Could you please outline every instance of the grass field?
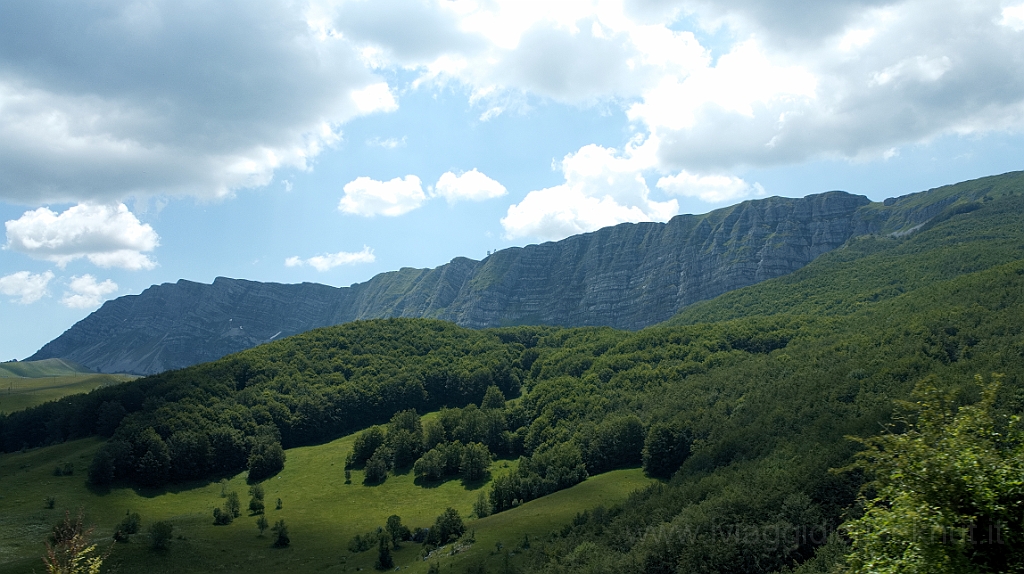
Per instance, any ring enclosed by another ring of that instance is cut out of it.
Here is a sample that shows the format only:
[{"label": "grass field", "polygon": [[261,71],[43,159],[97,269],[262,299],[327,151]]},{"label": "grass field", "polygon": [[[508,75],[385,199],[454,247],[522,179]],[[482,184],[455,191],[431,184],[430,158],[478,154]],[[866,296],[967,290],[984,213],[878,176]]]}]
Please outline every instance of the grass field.
[{"label": "grass field", "polygon": [[[237,491],[244,509],[249,501],[244,473],[218,482],[185,484],[154,492],[127,488],[93,491],[85,483],[85,470],[101,441],[89,439],[1,457],[0,467],[0,574],[40,572],[45,536],[66,511],[83,510],[87,525],[95,527],[93,538],[112,551],[107,563],[122,572],[239,572],[255,570],[266,572],[332,572],[372,570],[377,549],[355,554],[346,549],[352,537],[381,527],[389,516],[397,513],[410,528],[428,527],[448,505],[457,509],[475,535],[476,543],[454,557],[439,551],[431,560],[440,562],[443,572],[461,572],[469,564],[488,562],[490,571],[497,571],[505,558],[493,551],[499,541],[510,551],[527,535],[541,537],[571,520],[580,511],[600,505],[608,506],[625,499],[629,493],[650,483],[639,469],[621,470],[596,476],[573,488],[525,504],[510,511],[482,519],[468,519],[479,493],[486,492],[487,483],[467,485],[457,479],[429,487],[415,485],[412,473],[390,477],[380,486],[363,486],[361,471],[352,471],[352,484],[345,484],[343,462],[355,435],[323,445],[288,450],[285,470],[265,483],[268,522],[284,519],[293,544],[287,549],[273,549],[271,532],[260,537],[253,518],[246,513],[229,526],[213,526],[212,511],[223,504],[222,491]],[[131,543],[111,545],[112,530],[128,510],[140,513],[144,532],[150,523],[165,519],[174,525],[174,539],[168,552],[157,553],[150,550],[143,535],[137,535]],[[422,546],[406,542],[394,555],[396,565],[410,572],[426,572],[430,563],[421,559]],[[501,460],[491,464],[492,477],[510,470],[515,463]],[[73,476],[54,476],[53,469],[67,462],[74,464]],[[55,497],[55,509],[45,509],[45,498]],[[276,499],[281,498],[283,507],[275,511]]]},{"label": "grass field", "polygon": [[30,378],[8,376],[0,377],[0,413],[8,413],[34,406],[73,394],[86,393],[100,387],[131,380],[138,377],[127,375],[94,374],[78,374],[58,376],[42,376]]}]

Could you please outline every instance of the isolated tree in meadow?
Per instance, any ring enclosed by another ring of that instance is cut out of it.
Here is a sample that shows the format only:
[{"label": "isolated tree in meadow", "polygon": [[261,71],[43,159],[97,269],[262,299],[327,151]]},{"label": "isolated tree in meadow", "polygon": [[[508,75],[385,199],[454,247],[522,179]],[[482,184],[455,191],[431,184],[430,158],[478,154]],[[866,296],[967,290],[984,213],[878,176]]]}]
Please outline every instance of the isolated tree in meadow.
[{"label": "isolated tree in meadow", "polygon": [[224,506],[225,511],[231,514],[232,518],[238,518],[241,514],[240,500],[237,492],[231,491],[233,492],[228,493]]},{"label": "isolated tree in meadow", "polygon": [[259,535],[263,537],[264,531],[270,526],[264,514],[260,514],[256,521],[256,525],[259,531]]},{"label": "isolated tree in meadow", "polygon": [[118,542],[129,542],[131,535],[138,533],[141,526],[141,518],[139,514],[126,511],[125,518],[115,528],[113,536],[114,540]]},{"label": "isolated tree in meadow", "polygon": [[290,545],[290,539],[287,527],[283,519],[277,521],[271,530],[276,534],[274,545],[276,547],[282,548]]},{"label": "isolated tree in meadow", "polygon": [[425,543],[432,546],[438,547],[456,540],[464,534],[466,529],[464,524],[457,510],[448,507],[443,514],[438,516],[435,521],[434,526],[431,528]]},{"label": "isolated tree in meadow", "polygon": [[374,567],[379,570],[387,570],[394,567],[394,563],[391,551],[392,543],[391,536],[386,532],[380,532],[378,544],[378,556]]},{"label": "isolated tree in meadow", "polygon": [[263,514],[265,510],[264,497],[264,490],[261,484],[255,484],[250,487],[249,492],[251,497],[249,503],[249,510],[252,515],[258,515]]},{"label": "isolated tree in meadow", "polygon": [[392,515],[387,520],[385,530],[391,538],[394,548],[398,549],[401,541],[409,540],[411,537],[411,532],[409,528],[401,523],[401,518],[397,515]]},{"label": "isolated tree in meadow", "polygon": [[154,550],[166,550],[172,537],[173,527],[169,522],[163,521],[159,521],[151,525],[149,529],[150,541],[150,547]]}]

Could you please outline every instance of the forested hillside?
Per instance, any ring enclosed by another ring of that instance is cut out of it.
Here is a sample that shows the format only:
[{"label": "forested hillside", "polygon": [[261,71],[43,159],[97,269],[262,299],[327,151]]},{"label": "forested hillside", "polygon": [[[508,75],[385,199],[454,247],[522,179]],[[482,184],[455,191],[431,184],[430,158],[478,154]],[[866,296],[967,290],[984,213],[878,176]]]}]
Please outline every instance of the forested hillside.
[{"label": "forested hillside", "polygon": [[[612,508],[596,508],[580,499],[578,519],[548,537],[516,550],[513,567],[537,572],[778,572],[801,564],[804,572],[821,571],[846,550],[841,538],[828,536],[857,511],[855,503],[864,473],[829,471],[848,465],[861,445],[846,437],[878,435],[893,418],[894,399],[907,399],[922,380],[954,395],[958,404],[974,403],[982,396],[973,376],[1004,373],[994,404],[1000,415],[1024,412],[1024,207],[1019,187],[990,187],[957,196],[912,233],[861,237],[789,276],[762,283],[693,307],[664,325],[633,332],[602,328],[522,327],[474,331],[439,321],[416,319],[373,320],[320,329],[190,368],[161,374],[0,418],[0,447],[6,452],[97,433],[111,439],[91,463],[90,481],[153,484],[234,473],[247,467],[254,481],[276,473],[286,462],[282,448],[319,443],[372,425],[355,440],[350,465],[387,482],[389,473],[411,468],[428,485],[463,472],[449,460],[465,461],[467,451],[519,459],[513,471],[491,480],[482,513],[503,511],[614,468],[637,466],[665,481]],[[426,423],[411,415],[448,407]]]}]

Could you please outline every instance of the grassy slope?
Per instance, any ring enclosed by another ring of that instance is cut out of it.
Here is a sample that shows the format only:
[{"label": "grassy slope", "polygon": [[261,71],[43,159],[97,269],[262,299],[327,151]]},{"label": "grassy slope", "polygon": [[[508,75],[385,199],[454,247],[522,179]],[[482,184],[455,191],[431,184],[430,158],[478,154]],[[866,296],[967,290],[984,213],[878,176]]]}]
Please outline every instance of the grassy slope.
[{"label": "grassy slope", "polygon": [[[486,484],[464,485],[456,479],[428,489],[413,484],[412,473],[391,477],[379,486],[363,486],[361,471],[352,471],[352,484],[344,484],[343,462],[355,436],[349,436],[323,445],[288,450],[285,470],[265,483],[268,521],[286,520],[293,543],[289,549],[273,549],[270,531],[260,538],[253,517],[243,516],[228,526],[212,526],[212,508],[222,505],[221,488],[238,491],[244,508],[249,500],[243,473],[224,482],[196,483],[155,492],[123,488],[94,493],[85,484],[85,469],[101,441],[90,439],[0,457],[0,574],[40,571],[44,537],[66,510],[84,509],[87,523],[95,527],[95,538],[107,545],[114,527],[128,509],[142,514],[143,529],[156,520],[169,520],[174,526],[175,539],[169,552],[157,555],[147,549],[144,536],[137,536],[132,543],[115,545],[108,563],[128,572],[242,572],[257,568],[263,571],[320,572],[372,569],[376,550],[353,554],[346,549],[350,539],[384,524],[389,515],[398,513],[409,527],[427,527],[449,505],[467,518],[479,493],[485,491]],[[623,470],[596,476],[573,488],[483,520],[467,520],[467,526],[476,531],[476,544],[460,555],[437,557],[442,564],[499,559],[490,555],[498,540],[511,549],[527,534],[538,537],[571,520],[580,510],[601,504],[609,505],[624,500],[629,493],[650,483],[639,470]],[[413,572],[426,571],[428,563],[420,559],[421,546],[407,542],[395,554],[396,564]],[[70,477],[53,477],[53,467],[72,461],[76,472]],[[500,460],[492,465],[493,474],[508,472],[509,462]],[[56,509],[44,509],[46,496],[56,497]],[[283,500],[282,510],[274,510],[277,497]]]},{"label": "grassy slope", "polygon": [[101,387],[135,379],[136,377],[127,375],[91,374],[78,374],[62,376],[44,376],[36,378],[14,377],[0,378],[0,413],[9,413],[59,399],[69,395],[88,392]]},{"label": "grassy slope", "polygon": [[13,361],[0,364],[0,378],[19,377],[25,377],[32,378],[62,376],[90,373],[93,372],[73,362],[55,358],[36,361]]}]

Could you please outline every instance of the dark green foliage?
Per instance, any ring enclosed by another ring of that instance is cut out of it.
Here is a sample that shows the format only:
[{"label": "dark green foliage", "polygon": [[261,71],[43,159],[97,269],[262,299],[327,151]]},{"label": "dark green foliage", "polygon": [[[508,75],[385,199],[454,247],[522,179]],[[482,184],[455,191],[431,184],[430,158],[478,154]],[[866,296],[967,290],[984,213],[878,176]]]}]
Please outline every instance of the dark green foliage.
[{"label": "dark green foliage", "polygon": [[[355,322],[340,326],[316,330],[207,363],[97,390],[0,417],[0,451],[11,452],[26,446],[51,444],[96,433],[111,437],[111,444],[100,450],[90,467],[89,481],[98,485],[124,480],[150,486],[249,469],[255,481],[270,476],[283,466],[280,448],[320,443],[387,420],[403,410],[479,403],[488,387],[496,386],[507,396],[516,396],[524,374],[519,361],[523,346],[512,339],[529,340],[544,329],[521,328],[522,335],[502,330],[509,343],[494,333],[463,329],[441,321],[393,319]],[[398,440],[392,448],[399,464],[410,466],[424,451],[413,429],[407,429],[414,437]],[[370,445],[354,463],[364,464],[380,445]],[[146,429],[155,430],[159,443]]]},{"label": "dark green foliage", "polygon": [[159,521],[152,524],[149,528],[150,547],[154,550],[166,550],[172,538],[173,525],[165,521]]},{"label": "dark green foliage", "polygon": [[233,514],[229,511],[226,511],[222,508],[216,507],[213,509],[214,523],[216,525],[227,525],[232,523],[234,518]]},{"label": "dark green foliage", "polygon": [[645,430],[642,421],[635,415],[610,416],[597,425],[592,432],[581,433],[582,448],[588,472],[593,475],[617,468],[637,466],[641,464],[645,438]]},{"label": "dark green foliage", "polygon": [[56,501],[55,497],[51,496],[47,496],[44,500],[44,507],[47,509],[54,509]]},{"label": "dark green foliage", "polygon": [[491,455],[486,445],[479,443],[469,443],[463,450],[459,470],[462,477],[468,481],[476,481],[482,479],[486,473],[491,461]]},{"label": "dark green foliage", "polygon": [[378,555],[374,565],[375,569],[380,570],[387,570],[394,567],[394,561],[391,553],[392,545],[392,540],[390,535],[386,531],[379,534],[378,547]]},{"label": "dark green foliage", "polygon": [[499,388],[495,386],[489,386],[486,391],[484,397],[481,402],[481,409],[501,409],[505,408],[505,397]]},{"label": "dark green foliage", "polygon": [[394,455],[392,450],[386,446],[380,446],[365,464],[364,475],[366,483],[379,483],[385,480],[393,465]]},{"label": "dark green foliage", "polygon": [[249,492],[250,496],[249,509],[251,515],[259,515],[264,513],[265,509],[264,498],[265,494],[262,485],[258,484],[254,484],[250,486]]},{"label": "dark green foliage", "polygon": [[283,519],[277,521],[271,530],[275,535],[274,547],[281,548],[288,547],[290,544],[290,539],[287,527]]},{"label": "dark green foliage", "polygon": [[253,481],[259,481],[270,477],[282,470],[285,462],[285,454],[280,444],[271,438],[267,437],[260,437],[256,442],[250,452],[248,460],[248,480]]},{"label": "dark green foliage", "polygon": [[867,448],[859,454],[852,468],[863,470],[872,479],[860,501],[865,514],[842,525],[852,544],[848,564],[850,573],[892,573],[909,572],[950,573],[1017,572],[1024,569],[1024,487],[1018,477],[1024,476],[1024,430],[1019,416],[1000,417],[993,412],[1000,383],[998,379],[986,384],[980,376],[976,377],[983,394],[980,403],[953,410],[953,396],[937,389],[932,381],[925,381],[915,389],[915,402],[902,403],[905,412],[896,419],[907,432],[885,434],[861,441]]},{"label": "dark green foliage", "polygon": [[364,465],[384,443],[385,439],[384,429],[379,426],[373,426],[356,436],[352,452],[353,464],[358,465]]},{"label": "dark green foliage", "polygon": [[56,466],[53,471],[53,475],[58,477],[65,476],[71,476],[74,472],[74,468],[73,463],[66,462],[62,465]]},{"label": "dark green foliage", "polygon": [[382,529],[378,528],[378,529],[361,535],[359,534],[355,535],[349,542],[347,547],[350,552],[355,553],[363,552],[371,549],[378,543]]},{"label": "dark green foliage", "polygon": [[[673,479],[635,494],[620,507],[585,513],[554,536],[535,539],[518,562],[538,571],[767,573],[802,564],[822,572],[842,543],[824,543],[844,519],[865,479],[863,473],[830,474],[829,469],[847,466],[858,448],[843,437],[872,435],[892,418],[892,399],[908,398],[916,382],[930,376],[962,404],[976,403],[977,390],[964,383],[976,373],[1007,373],[994,405],[993,419],[1024,412],[1024,207],[1022,174],[1011,174],[862,208],[877,212],[885,233],[857,238],[794,273],[688,307],[670,324],[632,333],[603,328],[563,329],[548,327],[471,331],[434,321],[401,320],[360,322],[312,332],[200,366],[164,374],[0,418],[0,450],[10,450],[89,434],[101,404],[118,402],[127,412],[89,467],[90,482],[137,481],[161,451],[149,428],[165,442],[174,468],[178,450],[203,449],[183,431],[209,439],[206,475],[243,470],[258,437],[280,438],[283,447],[308,444],[387,422],[406,409],[442,410],[422,427],[421,453],[412,470],[425,481],[457,476],[466,444],[481,443],[498,456],[520,456],[515,469],[494,479],[488,502],[495,513],[581,481],[590,473],[642,463],[650,474]],[[406,456],[395,445],[413,451],[415,430],[406,423],[379,427],[379,440],[368,442],[356,467],[369,461],[381,446],[391,449],[391,462]],[[492,385],[510,399],[503,409],[487,398]],[[895,237],[886,233],[910,228],[938,215],[915,232]]]},{"label": "dark green foliage", "polygon": [[131,535],[138,533],[141,527],[141,519],[140,514],[127,511],[125,517],[114,529],[113,539],[118,542],[129,542]]},{"label": "dark green foliage", "polygon": [[429,546],[438,547],[449,543],[459,539],[466,531],[465,526],[457,510],[448,507],[443,514],[438,516],[430,530],[425,543]]},{"label": "dark green foliage", "polygon": [[395,549],[399,548],[400,542],[410,540],[412,536],[410,529],[406,526],[402,524],[400,516],[392,515],[387,520],[385,530],[392,541]]},{"label": "dark green foliage", "polygon": [[232,518],[238,518],[241,514],[240,500],[237,492],[231,491],[227,496],[224,505],[225,512],[231,514]]},{"label": "dark green foliage", "polygon": [[690,453],[691,438],[688,431],[675,424],[657,423],[650,428],[644,441],[642,457],[644,470],[649,476],[667,478],[680,467]]},{"label": "dark green foliage", "polygon": [[487,495],[481,491],[478,495],[478,497],[473,506],[473,513],[478,518],[483,518],[489,516],[492,511],[491,503]]}]

